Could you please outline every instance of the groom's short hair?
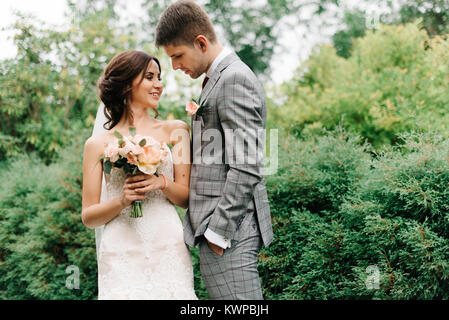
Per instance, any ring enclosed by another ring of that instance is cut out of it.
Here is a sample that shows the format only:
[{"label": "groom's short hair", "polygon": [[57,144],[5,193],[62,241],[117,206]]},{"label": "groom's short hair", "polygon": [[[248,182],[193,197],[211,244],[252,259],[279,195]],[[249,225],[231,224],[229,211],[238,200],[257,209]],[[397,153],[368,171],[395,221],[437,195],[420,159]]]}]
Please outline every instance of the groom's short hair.
[{"label": "groom's short hair", "polygon": [[156,46],[177,45],[186,45],[193,46],[195,38],[199,35],[204,35],[211,43],[216,43],[217,39],[213,26],[206,12],[198,5],[194,2],[189,0],[182,0],[174,3],[167,7],[160,17],[156,29]]}]

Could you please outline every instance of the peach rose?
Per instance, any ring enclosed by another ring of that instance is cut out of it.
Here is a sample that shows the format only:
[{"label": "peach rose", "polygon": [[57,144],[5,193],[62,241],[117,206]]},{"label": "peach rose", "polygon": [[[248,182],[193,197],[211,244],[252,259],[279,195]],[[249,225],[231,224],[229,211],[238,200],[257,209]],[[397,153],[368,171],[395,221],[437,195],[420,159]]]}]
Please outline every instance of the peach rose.
[{"label": "peach rose", "polygon": [[191,101],[186,104],[186,110],[189,116],[193,116],[197,111],[199,108],[199,107],[195,102]]},{"label": "peach rose", "polygon": [[127,157],[127,154],[132,151],[133,146],[132,142],[131,142],[125,137],[123,137],[124,144],[119,148],[119,155],[123,157]]},{"label": "peach rose", "polygon": [[153,174],[156,172],[157,168],[162,160],[163,151],[159,142],[154,139],[150,138],[146,142],[151,143],[143,147],[143,153],[139,154],[137,157],[138,162],[137,167],[138,165],[139,170],[147,174]]},{"label": "peach rose", "polygon": [[110,161],[113,162],[117,161],[119,158],[119,149],[116,144],[109,144],[105,150],[104,154],[106,158],[107,157],[110,158]]},{"label": "peach rose", "polygon": [[162,153],[160,149],[161,148],[155,148],[151,146],[146,146],[144,147],[143,148],[144,152],[138,155],[138,159],[139,163],[146,164],[157,164],[161,161],[162,157]]},{"label": "peach rose", "polygon": [[133,145],[131,148],[131,153],[137,156],[138,155],[144,153],[144,151],[142,147],[138,145]]},{"label": "peach rose", "polygon": [[148,136],[146,137],[145,138],[146,142],[145,147],[147,146],[151,146],[157,149],[160,149],[161,147],[161,145],[155,138]]},{"label": "peach rose", "polygon": [[133,154],[131,153],[130,152],[127,156],[128,163],[135,165],[138,165],[137,157]]},{"label": "peach rose", "polygon": [[144,173],[149,175],[154,174],[157,170],[158,166],[157,165],[149,164],[139,164],[141,163],[137,164],[137,165],[140,171]]}]

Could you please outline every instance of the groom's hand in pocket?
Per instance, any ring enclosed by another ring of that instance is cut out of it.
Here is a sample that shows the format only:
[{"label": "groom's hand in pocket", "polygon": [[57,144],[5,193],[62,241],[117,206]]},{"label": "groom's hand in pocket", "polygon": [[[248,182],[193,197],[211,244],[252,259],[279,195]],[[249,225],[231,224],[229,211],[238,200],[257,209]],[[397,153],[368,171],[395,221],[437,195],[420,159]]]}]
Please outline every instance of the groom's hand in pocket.
[{"label": "groom's hand in pocket", "polygon": [[208,245],[211,250],[215,253],[220,256],[222,256],[224,252],[224,249],[219,246],[214,244],[206,239]]}]

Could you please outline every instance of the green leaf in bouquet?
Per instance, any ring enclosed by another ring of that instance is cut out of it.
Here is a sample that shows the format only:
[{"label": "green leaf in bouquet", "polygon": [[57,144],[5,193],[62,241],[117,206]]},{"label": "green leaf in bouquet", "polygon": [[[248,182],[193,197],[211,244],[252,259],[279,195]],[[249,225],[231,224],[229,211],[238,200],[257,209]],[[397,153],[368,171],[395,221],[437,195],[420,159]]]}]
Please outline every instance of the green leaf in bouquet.
[{"label": "green leaf in bouquet", "polygon": [[123,138],[122,134],[119,133],[121,132],[115,131],[114,132],[115,137],[119,138],[117,139],[122,139]]},{"label": "green leaf in bouquet", "polygon": [[122,168],[123,166],[123,164],[119,162],[117,162],[113,165],[118,168]]},{"label": "green leaf in bouquet", "polygon": [[104,156],[100,156],[95,164],[95,167],[98,163],[102,162],[106,162],[102,160],[110,161],[109,160],[111,159],[108,157]]},{"label": "green leaf in bouquet", "polygon": [[131,173],[131,167],[129,163],[125,162],[124,165],[124,170],[125,174]]},{"label": "green leaf in bouquet", "polygon": [[146,141],[147,140],[143,139],[139,142],[139,146],[144,147],[146,143]]},{"label": "green leaf in bouquet", "polygon": [[122,145],[125,144],[125,141],[123,140],[119,140],[119,142],[118,143],[120,148],[124,146]]},{"label": "green leaf in bouquet", "polygon": [[108,174],[110,174],[112,167],[112,163],[108,160],[104,162],[104,172]]},{"label": "green leaf in bouquet", "polygon": [[121,158],[115,162],[114,165],[114,166],[118,168],[122,168],[124,164],[126,161],[126,159],[125,158]]},{"label": "green leaf in bouquet", "polygon": [[134,126],[130,126],[129,128],[129,132],[131,136],[135,136],[136,134],[136,128]]}]

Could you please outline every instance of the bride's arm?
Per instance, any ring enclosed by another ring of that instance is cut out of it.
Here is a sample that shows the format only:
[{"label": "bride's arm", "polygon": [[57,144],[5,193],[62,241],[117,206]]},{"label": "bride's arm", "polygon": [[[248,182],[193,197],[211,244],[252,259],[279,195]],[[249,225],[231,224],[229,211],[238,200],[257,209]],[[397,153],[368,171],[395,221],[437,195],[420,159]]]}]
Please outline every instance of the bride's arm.
[{"label": "bride's arm", "polygon": [[163,192],[172,203],[186,209],[188,207],[189,193],[190,171],[191,164],[190,163],[190,135],[188,125],[179,120],[171,132],[170,139],[173,146],[172,153],[174,168],[174,182],[166,177],[167,185]]},{"label": "bride's arm", "polygon": [[174,181],[165,176],[166,185],[164,182],[164,178],[161,176],[157,177],[153,175],[138,175],[128,178],[125,183],[126,187],[140,194],[145,195],[146,192],[153,190],[161,189],[170,202],[180,207],[184,208],[188,208],[189,192],[190,168],[190,138],[188,125],[181,121],[175,121],[170,130],[170,143],[173,145],[172,154],[174,166]]},{"label": "bride's arm", "polygon": [[105,224],[115,217],[126,207],[130,205],[133,200],[143,200],[144,196],[138,195],[131,190],[124,190],[123,194],[106,202],[100,203],[101,188],[103,167],[101,162],[97,161],[103,152],[104,146],[101,139],[91,137],[86,142],[84,147],[83,164],[83,179],[82,202],[82,213],[81,215],[83,224],[89,228],[94,228]]}]

